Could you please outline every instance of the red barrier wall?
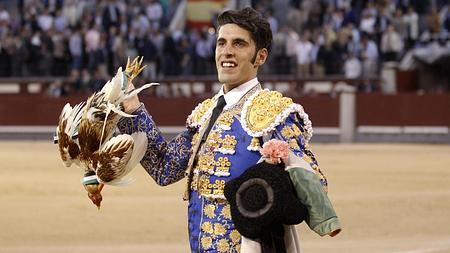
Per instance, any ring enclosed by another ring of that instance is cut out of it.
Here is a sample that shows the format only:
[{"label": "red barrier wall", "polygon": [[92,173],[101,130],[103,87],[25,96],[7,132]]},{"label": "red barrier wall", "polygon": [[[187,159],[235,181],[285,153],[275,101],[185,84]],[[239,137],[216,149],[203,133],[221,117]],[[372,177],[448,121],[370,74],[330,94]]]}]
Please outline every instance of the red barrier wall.
[{"label": "red barrier wall", "polygon": [[450,126],[450,94],[433,94],[421,95],[404,93],[406,94],[391,95],[369,94],[359,94],[357,97],[357,125],[394,126]]},{"label": "red barrier wall", "polygon": [[[403,94],[392,96],[377,94],[358,94],[357,99],[357,125],[375,125],[382,126],[386,125],[397,126],[450,126],[450,94],[434,95],[427,95]],[[0,95],[0,125],[56,125],[61,111],[65,103],[70,102],[72,105],[86,99],[86,96],[75,96],[59,98],[52,98],[39,95],[25,95]],[[186,118],[201,99],[181,98],[159,98],[148,96],[141,98],[159,126],[184,126]],[[302,104],[312,121],[314,126],[331,127],[339,127],[339,99],[322,96],[310,97],[295,98],[294,101]]]}]

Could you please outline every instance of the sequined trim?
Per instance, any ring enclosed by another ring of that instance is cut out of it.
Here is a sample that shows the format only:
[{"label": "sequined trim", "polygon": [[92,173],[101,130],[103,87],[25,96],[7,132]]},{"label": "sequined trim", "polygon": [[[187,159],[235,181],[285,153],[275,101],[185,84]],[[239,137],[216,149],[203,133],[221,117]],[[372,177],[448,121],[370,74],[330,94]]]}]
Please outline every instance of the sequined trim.
[{"label": "sequined trim", "polygon": [[276,91],[271,91],[264,89],[254,94],[244,103],[241,116],[242,118],[242,126],[249,135],[255,137],[260,137],[269,133],[275,129],[275,127],[282,123],[292,112],[297,112],[304,122],[305,132],[304,134],[306,143],[308,143],[313,134],[311,121],[301,105],[293,103],[292,99],[281,96],[283,95]]},{"label": "sequined trim", "polygon": [[210,116],[217,99],[217,95],[212,98],[207,99],[202,102],[196,106],[192,112],[188,117],[186,123],[187,127],[193,128],[197,128],[204,124],[206,121]]}]

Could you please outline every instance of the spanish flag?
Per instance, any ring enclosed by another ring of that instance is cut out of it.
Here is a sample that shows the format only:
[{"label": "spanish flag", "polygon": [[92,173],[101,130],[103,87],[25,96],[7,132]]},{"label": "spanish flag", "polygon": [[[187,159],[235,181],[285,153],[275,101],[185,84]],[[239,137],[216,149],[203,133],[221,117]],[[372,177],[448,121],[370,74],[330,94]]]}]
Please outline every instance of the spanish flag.
[{"label": "spanish flag", "polygon": [[187,26],[191,28],[213,27],[213,18],[223,10],[226,5],[227,5],[228,1],[224,0],[187,0],[186,15]]}]

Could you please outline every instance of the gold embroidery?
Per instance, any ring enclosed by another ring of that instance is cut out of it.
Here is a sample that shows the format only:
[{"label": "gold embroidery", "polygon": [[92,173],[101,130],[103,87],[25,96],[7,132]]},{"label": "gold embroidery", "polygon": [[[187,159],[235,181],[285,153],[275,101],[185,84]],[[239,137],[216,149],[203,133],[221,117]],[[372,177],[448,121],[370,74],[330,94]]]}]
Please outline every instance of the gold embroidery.
[{"label": "gold embroidery", "polygon": [[229,157],[219,157],[215,164],[216,166],[215,173],[213,173],[217,176],[228,176],[230,175],[229,170],[230,172],[231,163],[228,158]]},{"label": "gold embroidery", "polygon": [[232,113],[228,111],[221,114],[219,118],[217,120],[217,125],[223,130],[230,130],[231,128],[231,126],[234,120],[233,114]]},{"label": "gold embroidery", "polygon": [[211,183],[209,177],[204,176],[206,177],[200,177],[199,183],[198,184],[196,188],[198,189],[200,195],[208,197],[218,197],[220,198],[224,196],[224,193],[223,193],[225,185],[225,181],[223,180],[217,180],[213,183]]},{"label": "gold embroidery", "polygon": [[206,140],[208,146],[211,147],[212,150],[219,148],[222,142],[222,140],[219,133],[215,131],[211,131],[208,136]]},{"label": "gold embroidery", "polygon": [[191,143],[192,146],[194,146],[197,142],[199,138],[199,134],[200,133],[196,132],[193,137]]},{"label": "gold embroidery", "polygon": [[289,147],[294,150],[300,150],[300,148],[296,140],[297,139],[291,139],[289,142]]},{"label": "gold embroidery", "polygon": [[226,204],[221,211],[221,215],[226,219],[231,219],[231,215],[230,206],[229,204]]},{"label": "gold embroidery", "polygon": [[226,229],[225,228],[222,224],[218,223],[215,223],[214,226],[214,235],[218,236],[222,236],[226,233]]},{"label": "gold embroidery", "polygon": [[207,217],[213,219],[211,218],[215,218],[215,205],[209,204],[204,207],[204,212]]},{"label": "gold embroidery", "polygon": [[241,238],[241,236],[239,232],[235,229],[230,233],[230,238],[233,243],[236,244],[240,242]]},{"label": "gold embroidery", "polygon": [[219,240],[217,244],[217,248],[218,252],[225,253],[225,252],[229,252],[230,247],[229,242],[227,239],[223,238]]},{"label": "gold embroidery", "polygon": [[274,126],[271,125],[278,123],[276,121],[278,116],[289,106],[293,103],[292,99],[284,97],[282,95],[280,92],[274,91],[263,90],[254,98],[250,106],[247,108],[245,121],[249,130],[256,133],[267,129]]},{"label": "gold embroidery", "polygon": [[282,130],[281,131],[282,136],[286,139],[290,139],[290,138],[294,137],[294,132],[292,128],[288,126],[284,126]]},{"label": "gold embroidery", "polygon": [[213,226],[211,222],[203,222],[201,225],[202,232],[203,230],[206,233],[213,234],[214,230],[213,232]]},{"label": "gold embroidery", "polygon": [[221,152],[225,154],[234,154],[235,150],[235,146],[237,145],[237,141],[235,136],[227,135],[221,141],[222,144],[220,149],[218,150]]},{"label": "gold embroidery", "polygon": [[195,167],[202,171],[211,174],[213,174],[214,170],[213,171],[215,162],[214,159],[214,155],[211,153],[207,153],[200,155],[198,161]]},{"label": "gold embroidery", "polygon": [[310,156],[309,156],[305,154],[303,154],[302,158],[307,162],[310,164],[314,163],[313,162],[313,161]]},{"label": "gold embroidery", "polygon": [[208,236],[202,236],[201,241],[202,248],[206,250],[210,249],[212,246],[212,238]]},{"label": "gold embroidery", "polygon": [[293,132],[296,137],[301,135],[302,133],[300,129],[299,129],[297,125],[293,124],[292,127]]},{"label": "gold embroidery", "polygon": [[216,180],[214,184],[213,185],[213,195],[219,196],[223,196],[224,194],[225,180]]},{"label": "gold embroidery", "polygon": [[247,150],[254,151],[259,151],[259,150],[261,147],[259,140],[257,137],[253,137],[250,144],[247,148]]},{"label": "gold embroidery", "polygon": [[192,115],[189,115],[187,124],[192,127],[196,127],[202,124],[204,120],[202,119],[205,114],[211,107],[215,105],[215,101],[214,100],[210,98],[211,99],[207,99],[199,104],[193,111],[191,114]]},{"label": "gold embroidery", "polygon": [[[189,194],[190,190],[196,190],[200,192],[200,179],[199,170],[196,166],[197,162],[193,162],[201,156],[199,155],[192,155],[189,160],[185,175],[188,177],[185,190],[183,200],[189,200]],[[241,98],[237,104],[236,104],[229,110],[235,117],[242,112],[245,102],[257,92],[261,90],[260,84],[256,85]],[[196,127],[200,126],[199,122],[193,123],[192,120],[193,116],[189,116],[187,122],[187,127]],[[226,199],[223,195],[215,200]],[[193,110],[197,113],[197,109],[201,107],[200,106],[196,106],[199,107]],[[199,152],[201,155],[203,151],[204,152],[203,148]],[[189,180],[189,177],[192,177],[192,180]],[[204,111],[206,112],[211,108],[207,108],[209,109]],[[200,117],[205,119],[208,117]],[[239,117],[237,119],[241,120]],[[193,147],[191,150],[195,149]]]}]

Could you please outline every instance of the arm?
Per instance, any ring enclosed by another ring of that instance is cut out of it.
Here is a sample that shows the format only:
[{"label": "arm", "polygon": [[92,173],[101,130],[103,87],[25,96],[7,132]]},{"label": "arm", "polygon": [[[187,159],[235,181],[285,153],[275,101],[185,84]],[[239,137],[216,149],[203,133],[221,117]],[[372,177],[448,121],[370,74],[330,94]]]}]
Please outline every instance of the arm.
[{"label": "arm", "polygon": [[320,170],[318,163],[313,153],[309,150],[309,145],[305,138],[306,128],[302,118],[296,113],[291,113],[286,119],[283,123],[278,125],[275,130],[272,134],[271,138],[274,138],[282,140],[288,143],[290,148],[291,153],[290,158],[290,163],[301,164],[303,168],[315,173],[323,186],[326,190],[328,184],[326,179],[324,175]]},{"label": "arm", "polygon": [[289,163],[287,169],[294,187],[297,196],[300,200],[308,209],[308,215],[306,222],[311,229],[322,236],[326,235],[335,236],[341,231],[341,226],[339,220],[329,199],[326,192],[327,181],[320,169],[314,155],[309,149],[304,137],[305,129],[305,124],[299,115],[295,113],[291,113],[284,123],[279,125],[273,133],[273,138],[284,140],[290,145],[290,151]]},{"label": "arm", "polygon": [[152,118],[148,113],[143,104],[141,104],[132,114],[136,115],[136,117],[130,118],[123,118],[119,121],[118,126],[120,132],[130,134],[137,131],[142,131],[147,134],[148,142],[147,150],[141,162],[141,164],[151,177],[155,180],[157,184],[164,186],[174,183],[182,179],[185,175],[185,170],[187,166],[191,150],[191,143],[193,132],[186,130],[174,138],[170,141],[166,141],[159,130],[156,126]]}]

